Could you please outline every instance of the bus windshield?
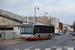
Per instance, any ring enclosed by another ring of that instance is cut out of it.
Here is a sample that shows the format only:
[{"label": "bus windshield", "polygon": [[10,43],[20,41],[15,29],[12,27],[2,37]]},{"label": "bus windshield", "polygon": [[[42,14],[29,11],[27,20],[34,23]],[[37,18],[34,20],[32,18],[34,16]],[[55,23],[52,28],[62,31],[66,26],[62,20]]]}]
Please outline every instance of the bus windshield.
[{"label": "bus windshield", "polygon": [[22,27],[21,30],[21,34],[32,34],[33,32],[33,27]]}]

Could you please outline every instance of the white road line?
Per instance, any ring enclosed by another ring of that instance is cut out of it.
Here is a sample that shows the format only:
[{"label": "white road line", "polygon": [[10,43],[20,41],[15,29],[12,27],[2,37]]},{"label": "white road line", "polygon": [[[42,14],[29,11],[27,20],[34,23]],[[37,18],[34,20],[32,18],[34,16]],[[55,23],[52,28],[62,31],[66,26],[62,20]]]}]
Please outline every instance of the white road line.
[{"label": "white road line", "polygon": [[68,48],[68,50],[74,50],[74,48]]},{"label": "white road line", "polygon": [[31,50],[29,49],[23,49],[26,50]]},{"label": "white road line", "polygon": [[40,50],[40,48],[35,48],[37,49],[33,49],[36,50]]},{"label": "white road line", "polygon": [[55,50],[62,50],[62,48],[58,48]]},{"label": "white road line", "polygon": [[33,48],[33,47],[41,45],[46,43],[52,40],[48,40],[48,41],[43,42],[32,46],[28,47],[28,49]]},{"label": "white road line", "polygon": [[44,50],[51,50],[51,48],[47,48]]},{"label": "white road line", "polygon": [[17,50],[21,50],[19,49],[14,49]]}]

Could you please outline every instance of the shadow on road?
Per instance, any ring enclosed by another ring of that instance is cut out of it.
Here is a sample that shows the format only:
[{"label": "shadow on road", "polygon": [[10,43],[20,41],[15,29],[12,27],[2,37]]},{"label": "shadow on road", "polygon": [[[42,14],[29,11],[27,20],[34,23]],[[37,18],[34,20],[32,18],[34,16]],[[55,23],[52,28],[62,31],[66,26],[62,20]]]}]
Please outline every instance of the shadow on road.
[{"label": "shadow on road", "polygon": [[36,40],[30,39],[32,40],[25,40],[28,41],[42,41],[49,40],[53,40],[51,39],[44,39]]}]

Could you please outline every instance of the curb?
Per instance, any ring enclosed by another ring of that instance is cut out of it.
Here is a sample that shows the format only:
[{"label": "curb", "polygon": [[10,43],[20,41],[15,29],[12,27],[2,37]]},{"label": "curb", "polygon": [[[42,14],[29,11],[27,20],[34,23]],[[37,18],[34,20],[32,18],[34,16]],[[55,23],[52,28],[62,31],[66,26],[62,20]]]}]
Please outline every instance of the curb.
[{"label": "curb", "polygon": [[2,47],[12,45],[21,43],[26,42],[28,41],[21,41],[23,42],[19,42],[11,44],[1,45],[0,47]]}]

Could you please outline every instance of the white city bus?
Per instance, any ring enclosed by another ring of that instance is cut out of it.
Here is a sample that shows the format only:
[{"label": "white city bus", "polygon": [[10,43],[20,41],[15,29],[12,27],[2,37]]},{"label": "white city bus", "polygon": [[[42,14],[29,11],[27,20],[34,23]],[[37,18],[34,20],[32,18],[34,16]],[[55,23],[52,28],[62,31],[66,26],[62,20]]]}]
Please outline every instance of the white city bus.
[{"label": "white city bus", "polygon": [[42,39],[47,39],[48,37],[48,39],[56,37],[55,36],[55,31],[54,33],[55,30],[53,25],[38,25],[28,24],[24,24],[19,27],[21,27],[20,34],[21,34],[20,38],[23,39],[27,39],[25,40],[30,39],[39,39],[37,40]]}]

